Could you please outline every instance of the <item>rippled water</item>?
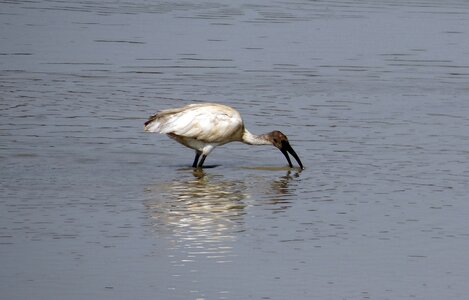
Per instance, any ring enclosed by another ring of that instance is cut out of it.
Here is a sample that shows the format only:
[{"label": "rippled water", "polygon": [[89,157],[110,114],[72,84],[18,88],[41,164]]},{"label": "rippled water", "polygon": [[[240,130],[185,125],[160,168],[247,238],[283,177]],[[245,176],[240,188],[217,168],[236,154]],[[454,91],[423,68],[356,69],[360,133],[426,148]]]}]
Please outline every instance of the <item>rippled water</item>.
[{"label": "rippled water", "polygon": [[[0,290],[4,299],[376,299],[464,299],[468,295],[469,203],[469,133],[469,4],[465,1],[263,1],[138,1],[131,2],[109,1],[0,1]],[[201,101],[221,102],[238,108],[251,132],[262,133],[276,129],[286,133],[307,169],[288,169],[282,154],[273,148],[231,144],[216,149],[207,159],[208,168],[201,172],[190,169],[194,153],[164,136],[143,133],[143,121],[158,110]]]}]

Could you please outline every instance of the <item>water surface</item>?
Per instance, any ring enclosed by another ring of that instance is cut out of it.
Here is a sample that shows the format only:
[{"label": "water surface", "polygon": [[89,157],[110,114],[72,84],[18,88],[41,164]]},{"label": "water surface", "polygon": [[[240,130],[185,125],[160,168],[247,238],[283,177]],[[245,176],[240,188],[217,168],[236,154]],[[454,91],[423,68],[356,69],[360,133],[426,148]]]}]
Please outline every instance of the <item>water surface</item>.
[{"label": "water surface", "polygon": [[[250,1],[134,2],[104,1],[1,1],[0,43],[0,288],[5,299],[370,299],[464,299],[469,292],[467,253],[469,246],[468,212],[469,154],[469,84],[469,5],[464,1],[289,1]],[[143,133],[143,123],[154,111],[201,101],[221,102],[238,108],[251,132],[283,131],[307,168],[289,170],[282,154],[273,148],[230,144],[214,150],[205,163],[213,167],[197,172],[190,168],[194,153],[164,136]]]}]

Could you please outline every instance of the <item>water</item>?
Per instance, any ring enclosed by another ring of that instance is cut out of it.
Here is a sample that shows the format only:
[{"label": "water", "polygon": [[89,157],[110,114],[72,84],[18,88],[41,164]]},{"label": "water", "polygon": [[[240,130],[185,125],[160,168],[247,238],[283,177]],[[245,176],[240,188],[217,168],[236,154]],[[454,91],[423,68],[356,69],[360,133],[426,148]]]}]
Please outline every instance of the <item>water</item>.
[{"label": "water", "polygon": [[[464,299],[467,295],[469,232],[467,219],[469,172],[469,84],[469,4],[464,1],[306,1],[288,2],[255,0],[247,2],[53,1],[1,1],[0,42],[0,277],[2,299]],[[214,167],[194,172],[190,167],[194,153],[164,136],[143,133],[143,121],[158,110],[202,101],[221,102],[238,108],[251,132],[262,133],[276,129],[286,133],[307,169],[288,169],[282,154],[273,148],[230,144],[214,150],[205,163]]]}]

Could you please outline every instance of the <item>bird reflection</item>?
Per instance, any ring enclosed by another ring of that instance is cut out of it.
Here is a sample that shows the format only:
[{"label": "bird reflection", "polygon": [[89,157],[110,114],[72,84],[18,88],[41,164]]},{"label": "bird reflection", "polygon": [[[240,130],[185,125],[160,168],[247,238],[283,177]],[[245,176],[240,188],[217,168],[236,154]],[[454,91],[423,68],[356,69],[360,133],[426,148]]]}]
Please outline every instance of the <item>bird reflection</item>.
[{"label": "bird reflection", "polygon": [[171,240],[172,248],[183,250],[185,258],[180,259],[187,262],[193,260],[198,256],[214,259],[218,262],[224,262],[229,260],[231,242],[235,240],[235,233],[242,229],[244,210],[246,205],[244,201],[248,196],[243,182],[227,180],[221,175],[206,175],[203,170],[199,169],[190,174],[186,173],[183,179],[151,186],[147,188],[148,199],[146,205],[155,229],[161,234],[168,233],[167,237]]},{"label": "bird reflection", "polygon": [[262,205],[268,205],[267,209],[271,210],[277,213],[279,212],[283,212],[289,208],[296,197],[294,188],[293,192],[290,186],[292,181],[299,176],[300,172],[296,172],[292,173],[289,169],[285,175],[280,177],[268,183],[270,184],[265,189],[265,194],[262,201]]},{"label": "bird reflection", "polygon": [[[300,173],[288,170],[286,174],[280,177],[271,177],[272,173],[259,176],[251,175],[248,180],[230,180],[221,175],[215,175],[202,169],[185,169],[180,171],[176,180],[152,185],[146,188],[146,205],[154,230],[158,233],[159,237],[169,241],[168,249],[171,254],[171,262],[176,266],[184,266],[205,259],[213,260],[218,263],[231,262],[235,255],[232,249],[240,233],[245,230],[245,221],[244,216],[248,210],[260,218],[265,217],[271,218],[270,212],[277,214],[282,213],[290,208],[296,197],[296,189],[291,189],[291,184]],[[269,212],[266,216],[265,211]]]},{"label": "bird reflection", "polygon": [[288,171],[286,175],[279,178],[279,179],[272,182],[272,190],[277,194],[280,196],[283,195],[288,195],[290,194],[288,186],[290,181],[293,177],[291,175],[291,171]]}]

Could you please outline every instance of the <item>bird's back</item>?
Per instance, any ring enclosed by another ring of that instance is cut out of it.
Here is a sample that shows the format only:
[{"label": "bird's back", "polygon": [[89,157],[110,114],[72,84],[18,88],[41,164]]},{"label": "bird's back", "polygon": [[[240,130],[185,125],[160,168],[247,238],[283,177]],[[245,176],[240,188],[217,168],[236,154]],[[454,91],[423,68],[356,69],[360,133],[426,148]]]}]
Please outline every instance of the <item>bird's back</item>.
[{"label": "bird's back", "polygon": [[206,103],[202,104],[192,104],[179,108],[164,110],[150,117],[145,124],[145,131],[174,135],[197,140],[208,143],[216,143],[223,144],[228,142],[241,140],[244,131],[244,127],[242,119],[238,111],[228,106],[214,103]]}]

